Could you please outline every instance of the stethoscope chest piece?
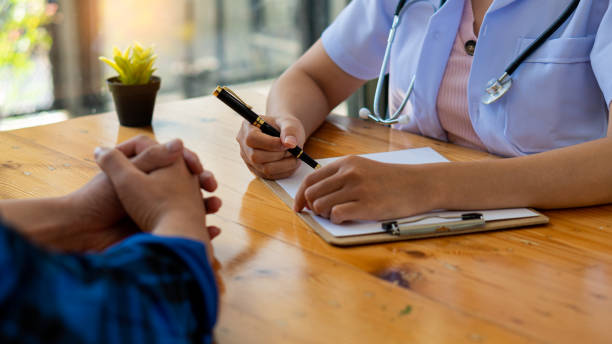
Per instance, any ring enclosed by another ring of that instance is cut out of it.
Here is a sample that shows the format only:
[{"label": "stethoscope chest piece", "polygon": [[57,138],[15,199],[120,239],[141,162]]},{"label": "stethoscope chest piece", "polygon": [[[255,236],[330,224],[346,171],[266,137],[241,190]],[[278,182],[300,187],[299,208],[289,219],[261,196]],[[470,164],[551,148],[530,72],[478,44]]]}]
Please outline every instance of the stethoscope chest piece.
[{"label": "stethoscope chest piece", "polygon": [[488,105],[495,102],[504,96],[508,92],[512,85],[512,78],[509,74],[505,73],[498,79],[493,79],[489,82],[487,86],[486,91],[482,98],[482,104]]},{"label": "stethoscope chest piece", "polygon": [[[481,98],[483,104],[488,105],[497,101],[505,95],[510,89],[512,85],[512,75],[516,69],[556,31],[565,23],[578,6],[580,0],[572,0],[560,17],[549,27],[516,58],[506,69],[502,76],[496,79],[491,80],[487,85],[486,92]],[[391,49],[397,28],[400,22],[400,14],[403,7],[427,0],[399,0],[393,19],[393,22],[389,34],[377,85],[374,100],[374,115],[367,109],[360,110],[360,117],[366,119],[368,118],[378,123],[386,125],[398,123],[406,123],[410,121],[409,117],[404,115],[400,115],[413,91],[416,77],[416,73],[413,77],[411,83],[399,108],[387,118],[381,116],[379,107],[385,73],[388,69]],[[475,41],[470,41],[465,47],[467,52],[471,55],[475,47]],[[438,9],[432,4],[434,11]],[[443,4],[447,1],[440,1]]]}]

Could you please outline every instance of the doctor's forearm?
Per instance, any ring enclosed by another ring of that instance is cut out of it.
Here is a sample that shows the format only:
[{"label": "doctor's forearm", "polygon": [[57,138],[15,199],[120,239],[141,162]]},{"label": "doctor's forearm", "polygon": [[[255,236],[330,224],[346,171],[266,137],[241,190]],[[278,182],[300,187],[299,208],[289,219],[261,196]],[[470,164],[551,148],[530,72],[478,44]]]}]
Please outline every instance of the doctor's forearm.
[{"label": "doctor's forearm", "polygon": [[321,90],[312,79],[302,71],[292,67],[283,74],[274,84],[268,97],[266,114],[275,117],[281,117],[289,115],[293,116],[301,121],[305,131],[306,137],[308,137],[322,124],[328,114],[331,110],[324,95]]},{"label": "doctor's forearm", "polygon": [[292,115],[296,117],[302,122],[307,137],[311,135],[323,122],[327,115],[339,104],[347,98],[366,82],[354,77],[343,70],[329,57],[320,39],[294,64],[276,81],[270,92],[268,99],[267,114],[274,116]]},{"label": "doctor's forearm", "polygon": [[476,209],[513,207],[560,208],[586,206],[612,202],[612,159],[608,159],[612,154],[612,138],[604,138],[598,140],[534,155],[507,159],[442,164],[435,169],[431,177],[438,181],[439,189],[446,190],[445,195],[438,200],[436,205],[441,208],[458,209]]}]

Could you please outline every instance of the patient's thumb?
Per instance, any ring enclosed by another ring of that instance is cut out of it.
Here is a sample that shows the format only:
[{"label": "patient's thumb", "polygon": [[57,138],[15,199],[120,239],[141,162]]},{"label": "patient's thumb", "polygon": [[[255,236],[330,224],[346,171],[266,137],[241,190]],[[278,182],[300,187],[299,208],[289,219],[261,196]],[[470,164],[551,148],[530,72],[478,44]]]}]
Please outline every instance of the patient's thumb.
[{"label": "patient's thumb", "polygon": [[116,149],[112,149],[104,147],[97,147],[94,153],[96,163],[109,178],[115,186],[122,183],[125,179],[131,175],[141,173],[123,153]]}]

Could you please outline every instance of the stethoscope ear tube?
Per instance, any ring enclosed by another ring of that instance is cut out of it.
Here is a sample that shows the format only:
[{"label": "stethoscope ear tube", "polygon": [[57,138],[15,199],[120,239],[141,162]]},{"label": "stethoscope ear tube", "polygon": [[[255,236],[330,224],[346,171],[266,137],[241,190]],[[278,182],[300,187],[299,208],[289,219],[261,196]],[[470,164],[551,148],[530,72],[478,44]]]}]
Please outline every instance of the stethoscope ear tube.
[{"label": "stethoscope ear tube", "polygon": [[[415,76],[412,77],[411,83],[399,108],[388,118],[384,118],[387,116],[382,116],[380,112],[380,104],[384,77],[387,70],[390,57],[391,48],[394,40],[397,28],[400,22],[400,18],[401,12],[407,5],[411,5],[418,2],[427,2],[431,4],[435,12],[437,10],[434,4],[429,0],[400,0],[396,8],[391,28],[388,37],[382,64],[375,92],[373,108],[374,114],[365,108],[360,109],[359,114],[360,118],[368,118],[378,123],[385,125],[400,123],[405,123],[410,120],[406,117],[400,116],[400,114],[403,110],[413,91],[414,86]],[[445,4],[443,0],[440,5]]]}]

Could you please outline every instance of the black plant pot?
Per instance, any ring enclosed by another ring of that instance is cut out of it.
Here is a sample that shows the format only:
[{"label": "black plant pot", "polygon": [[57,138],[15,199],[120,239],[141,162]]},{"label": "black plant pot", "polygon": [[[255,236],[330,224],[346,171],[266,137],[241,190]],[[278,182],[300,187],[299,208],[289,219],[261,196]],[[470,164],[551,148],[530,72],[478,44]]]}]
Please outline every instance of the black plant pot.
[{"label": "black plant pot", "polygon": [[151,125],[156,96],[157,92],[160,87],[161,82],[160,77],[152,76],[150,82],[144,85],[125,85],[121,83],[117,77],[109,78],[107,83],[112,94],[120,124],[123,126],[136,127],[142,127]]}]

